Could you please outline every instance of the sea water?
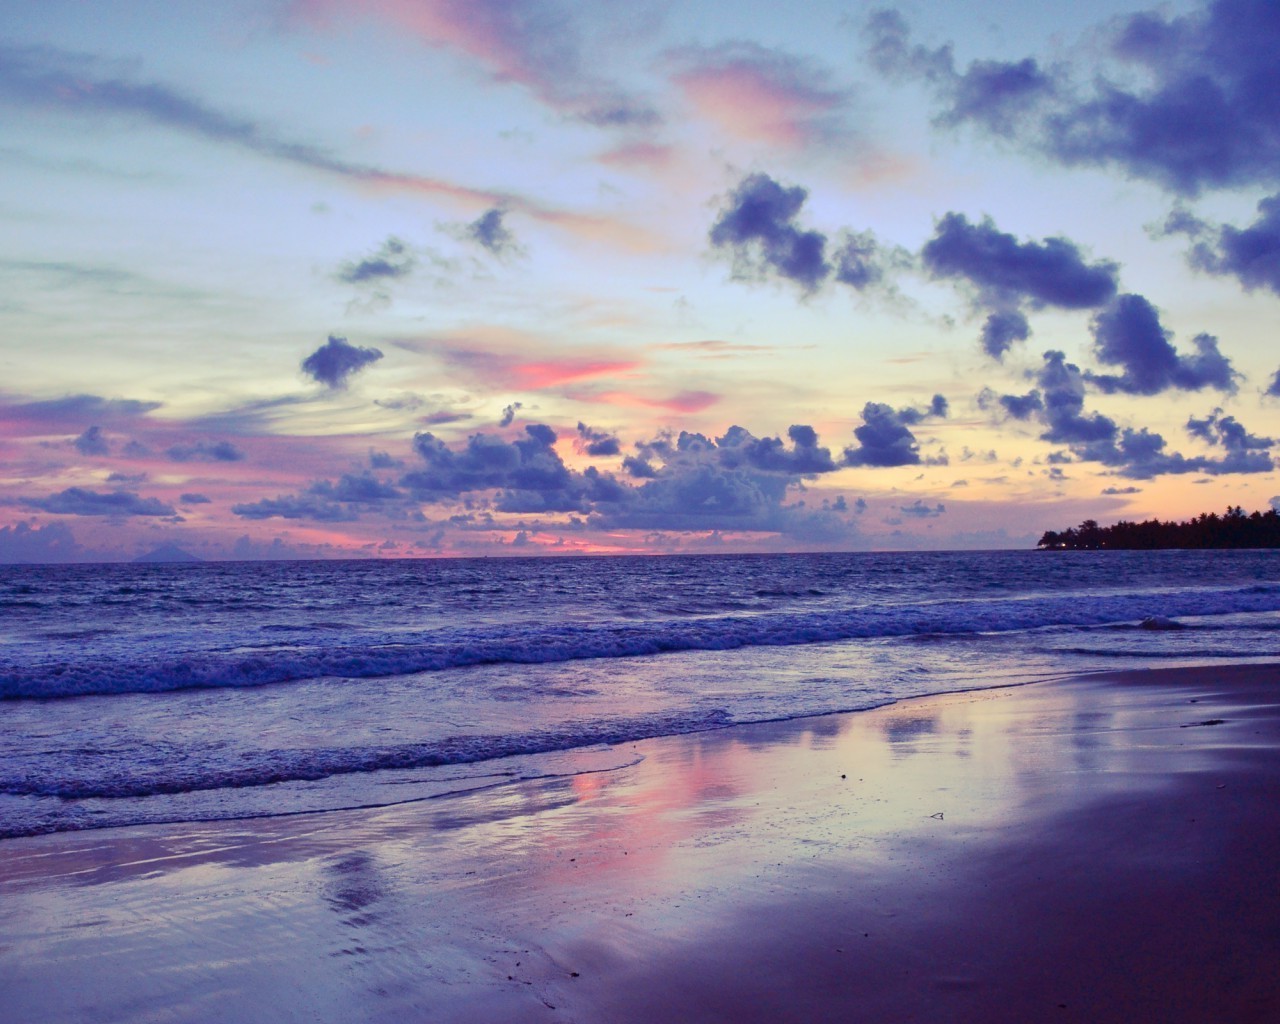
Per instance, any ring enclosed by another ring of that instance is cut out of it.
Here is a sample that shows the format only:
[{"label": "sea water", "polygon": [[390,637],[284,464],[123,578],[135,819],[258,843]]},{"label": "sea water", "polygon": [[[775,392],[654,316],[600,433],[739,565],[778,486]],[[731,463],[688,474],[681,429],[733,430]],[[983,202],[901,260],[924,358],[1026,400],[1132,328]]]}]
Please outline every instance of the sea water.
[{"label": "sea water", "polygon": [[1280,654],[1280,551],[1051,552],[991,552],[289,562],[158,565],[0,566],[0,837],[128,824],[298,813],[417,800],[527,778],[618,767],[636,756],[628,744],[637,739],[876,707],[903,697],[1012,684],[1096,669],[1271,659]]}]

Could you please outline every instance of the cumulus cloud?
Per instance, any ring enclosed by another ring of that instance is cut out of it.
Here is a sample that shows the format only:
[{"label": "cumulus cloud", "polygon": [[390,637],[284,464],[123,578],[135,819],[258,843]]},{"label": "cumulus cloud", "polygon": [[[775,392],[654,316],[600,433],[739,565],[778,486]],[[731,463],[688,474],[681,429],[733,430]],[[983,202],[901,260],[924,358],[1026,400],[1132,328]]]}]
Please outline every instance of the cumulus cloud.
[{"label": "cumulus cloud", "polygon": [[615,456],[620,454],[621,448],[620,442],[617,437],[606,432],[594,429],[579,421],[577,425],[577,431],[582,442],[584,451],[589,455],[599,457]]},{"label": "cumulus cloud", "polygon": [[1280,107],[1273,100],[1280,92],[1280,8],[1268,0],[1216,0],[1178,17],[1147,11],[1116,19],[1107,29],[1103,60],[1078,82],[1061,69],[1045,69],[1032,59],[1008,62],[979,60],[960,73],[949,45],[932,50],[912,44],[904,20],[892,12],[877,12],[867,26],[873,62],[887,76],[920,78],[933,86],[943,106],[938,120],[950,125],[970,124],[996,136],[1029,146],[1067,165],[1115,167],[1180,195],[1193,196],[1207,189],[1274,184],[1280,176]]},{"label": "cumulus cloud", "polygon": [[946,398],[937,394],[927,409],[905,408],[897,411],[885,403],[867,402],[862,411],[863,423],[853,431],[859,444],[844,449],[844,463],[851,466],[876,467],[893,467],[921,464],[921,459],[918,442],[910,428],[929,417],[940,418],[947,416],[948,408]]},{"label": "cumulus cloud", "polygon": [[1207,416],[1201,419],[1190,417],[1186,425],[1187,432],[1211,445],[1220,446],[1232,451],[1243,451],[1253,449],[1268,449],[1276,443],[1273,439],[1252,434],[1232,416],[1224,414],[1222,408],[1216,408]]},{"label": "cumulus cloud", "polygon": [[30,522],[20,522],[15,525],[0,527],[0,564],[62,563],[80,560],[85,556],[84,550],[76,540],[69,526],[61,522],[50,523],[40,526]]},{"label": "cumulus cloud", "polygon": [[826,237],[819,232],[800,228],[795,222],[809,193],[801,186],[784,187],[766,174],[757,173],[746,177],[732,193],[710,231],[710,242],[716,248],[729,252],[733,256],[735,276],[758,279],[776,276],[797,284],[806,292],[813,292],[832,271],[825,257]]},{"label": "cumulus cloud", "polygon": [[1000,231],[989,216],[974,225],[962,214],[950,212],[939,221],[934,234],[921,250],[922,263],[934,278],[962,281],[974,290],[975,305],[990,312],[982,334],[984,351],[998,360],[1014,342],[1029,337],[1030,328],[1021,307],[1041,308],[1086,309],[1104,305],[1117,294],[1119,267],[1111,261],[1086,262],[1078,246],[1063,237],[1051,237],[1042,242],[1020,241],[1013,235]]},{"label": "cumulus cloud", "polygon": [[1270,440],[1251,436],[1230,417],[1222,417],[1219,409],[1202,421],[1192,419],[1187,428],[1195,435],[1226,448],[1224,457],[1190,457],[1168,450],[1164,437],[1146,428],[1121,427],[1115,420],[1096,412],[1084,412],[1087,381],[1093,380],[1075,365],[1067,362],[1062,351],[1045,352],[1044,364],[1036,376],[1037,387],[1026,395],[997,395],[989,390],[980,395],[979,404],[986,409],[998,405],[1005,413],[1019,419],[1036,419],[1045,427],[1040,439],[1067,446],[1076,460],[1099,463],[1112,469],[1118,475],[1136,479],[1148,479],[1156,476],[1191,473],[1220,474],[1268,472],[1274,467],[1270,456],[1257,442]]},{"label": "cumulus cloud", "polygon": [[349,344],[346,338],[330,335],[326,343],[306,358],[301,365],[303,372],[317,381],[334,390],[345,388],[350,377],[372,363],[382,358],[384,353],[375,348],[365,348]]},{"label": "cumulus cloud", "polygon": [[422,500],[453,498],[470,491],[500,490],[497,506],[502,511],[580,511],[584,509],[586,487],[564,464],[554,447],[557,437],[553,429],[543,424],[530,424],[525,427],[525,436],[509,442],[494,434],[473,433],[462,450],[456,451],[430,432],[415,435],[413,447],[425,464],[425,469],[411,471],[400,482]]},{"label": "cumulus cloud", "polygon": [[72,487],[47,497],[18,499],[21,505],[51,513],[84,516],[171,516],[176,514],[173,507],[155,498],[144,498],[133,492],[122,490],[107,492],[99,492],[79,487]]},{"label": "cumulus cloud", "polygon": [[245,453],[230,442],[224,440],[216,442],[199,441],[187,444],[177,444],[166,449],[165,453],[170,459],[180,462],[200,461],[207,462],[231,462],[240,461],[245,458]]},{"label": "cumulus cloud", "polygon": [[1193,338],[1196,355],[1179,355],[1170,342],[1170,333],[1161,326],[1158,312],[1143,296],[1125,293],[1097,315],[1093,321],[1094,351],[1100,362],[1124,369],[1121,375],[1089,374],[1088,380],[1107,393],[1121,392],[1138,395],[1152,395],[1171,389],[1199,391],[1207,387],[1231,393],[1236,390],[1236,374],[1227,358],[1219,352],[1217,339],[1205,333]]},{"label": "cumulus cloud", "polygon": [[[1251,226],[1241,229],[1228,225],[1220,226],[1213,240],[1202,240],[1193,247],[1190,258],[1193,266],[1211,273],[1236,277],[1246,289],[1265,288],[1280,296],[1280,193],[1259,201],[1259,217]],[[1204,225],[1184,223],[1178,226],[1187,233],[1204,234]]]},{"label": "cumulus cloud", "polygon": [[404,277],[411,273],[416,263],[416,259],[405,243],[392,235],[386,239],[377,251],[360,260],[343,263],[336,276],[343,282],[353,284],[379,283]]},{"label": "cumulus cloud", "polygon": [[94,425],[86,429],[82,434],[77,437],[73,443],[77,451],[86,456],[107,456],[110,452],[110,446],[100,426]]}]

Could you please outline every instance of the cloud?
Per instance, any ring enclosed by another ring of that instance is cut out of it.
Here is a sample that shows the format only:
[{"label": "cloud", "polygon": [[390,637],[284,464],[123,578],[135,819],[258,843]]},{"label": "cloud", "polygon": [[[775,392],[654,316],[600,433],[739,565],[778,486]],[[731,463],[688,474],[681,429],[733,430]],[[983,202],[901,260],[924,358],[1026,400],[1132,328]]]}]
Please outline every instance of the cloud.
[{"label": "cloud", "polygon": [[346,503],[365,504],[374,504],[385,501],[401,499],[406,495],[392,485],[380,480],[369,473],[341,475],[337,483],[322,481],[309,488],[309,493],[324,499]]},{"label": "cloud", "polygon": [[621,449],[619,440],[616,436],[589,427],[580,421],[577,425],[577,431],[583,443],[586,454],[598,457],[619,456]]},{"label": "cloud", "polygon": [[[517,195],[473,188],[425,176],[394,171],[346,160],[320,147],[282,137],[263,124],[226,112],[162,83],[134,81],[101,73],[105,62],[95,57],[48,48],[0,47],[0,101],[43,110],[56,110],[97,119],[107,116],[151,124],[250,152],[262,157],[339,178],[354,185],[392,189],[447,198],[474,205],[515,209],[541,221],[597,234],[604,223],[599,218],[546,207]],[[478,11],[487,4],[457,5],[461,11]],[[625,119],[626,109],[620,105],[613,110],[614,117]]]},{"label": "cloud", "polygon": [[1110,306],[1095,316],[1092,326],[1095,355],[1104,364],[1122,367],[1123,372],[1120,376],[1088,374],[1089,381],[1107,393],[1121,392],[1138,395],[1153,395],[1169,389],[1200,390],[1208,387],[1234,394],[1237,376],[1227,358],[1219,352],[1217,339],[1207,334],[1199,334],[1192,340],[1198,352],[1192,356],[1179,355],[1170,342],[1170,333],[1161,326],[1157,310],[1141,295],[1126,294],[1118,297]]},{"label": "cloud", "polygon": [[373,254],[359,261],[343,263],[336,276],[343,282],[357,285],[398,279],[409,275],[416,264],[416,259],[403,241],[390,235]]},{"label": "cloud", "polygon": [[512,424],[516,414],[524,405],[520,402],[513,402],[504,408],[499,424],[500,427],[505,428]]},{"label": "cloud", "polygon": [[476,220],[466,226],[465,237],[475,242],[494,256],[502,257],[520,250],[514,235],[504,224],[505,211],[499,207],[487,211]]},{"label": "cloud", "polygon": [[332,389],[344,389],[350,377],[368,365],[382,358],[384,354],[378,349],[353,346],[344,338],[330,335],[326,343],[305,359],[300,366],[303,371],[317,381]]},{"label": "cloud", "polygon": [[210,442],[199,441],[189,444],[177,444],[166,449],[165,453],[170,459],[180,462],[200,461],[207,462],[231,462],[240,461],[245,458],[245,453],[228,441]]},{"label": "cloud", "polygon": [[581,479],[567,469],[554,447],[557,437],[553,429],[543,424],[530,424],[525,426],[525,437],[509,442],[496,435],[482,433],[472,434],[462,451],[456,451],[431,433],[416,434],[412,445],[426,467],[406,474],[400,482],[420,500],[431,501],[457,497],[471,491],[500,490],[497,507],[505,511],[584,511],[586,489]]},{"label": "cloud", "polygon": [[[1280,193],[1260,200],[1258,205],[1259,217],[1251,226],[1241,229],[1226,224],[1217,230],[1216,242],[1200,241],[1192,250],[1190,259],[1193,266],[1214,274],[1235,276],[1246,289],[1265,288],[1280,296]],[[1195,234],[1202,224],[1179,224],[1180,229]]]},{"label": "cloud", "polygon": [[19,499],[21,505],[51,513],[84,516],[171,516],[176,514],[174,508],[155,498],[142,498],[137,493],[121,490],[110,492],[97,492],[79,487],[72,487],[47,497]]},{"label": "cloud", "polygon": [[1231,451],[1244,451],[1254,449],[1268,449],[1276,443],[1274,439],[1253,435],[1232,416],[1224,415],[1222,408],[1216,408],[1207,416],[1202,419],[1189,418],[1185,428],[1189,433],[1211,445],[1224,447]]},{"label": "cloud", "polygon": [[1227,448],[1223,458],[1189,457],[1168,450],[1164,437],[1146,428],[1122,428],[1113,420],[1099,413],[1084,413],[1086,381],[1094,379],[1066,361],[1062,351],[1045,352],[1043,366],[1036,377],[1037,387],[1025,396],[999,396],[985,390],[978,401],[986,409],[997,403],[1009,415],[1022,419],[1035,418],[1046,427],[1040,439],[1067,446],[1078,460],[1099,463],[1114,470],[1118,475],[1134,479],[1189,473],[1221,474],[1270,472],[1273,466],[1270,455],[1254,442],[1270,441],[1247,434],[1231,417],[1222,417],[1219,409],[1201,422],[1192,418],[1187,427],[1195,435]]},{"label": "cloud", "polygon": [[89,424],[137,419],[161,407],[162,403],[122,399],[109,399],[94,395],[80,394],[60,398],[30,401],[18,401],[6,396],[0,396],[0,422],[21,423],[43,426],[65,427],[68,423],[77,424],[84,423],[89,430]]},{"label": "cloud", "polygon": [[283,495],[273,499],[265,499],[252,503],[235,504],[231,508],[232,513],[243,518],[261,520],[276,517],[287,519],[304,519],[322,522],[340,522],[353,521],[359,517],[346,506],[312,495]]},{"label": "cloud", "polygon": [[962,280],[976,290],[975,304],[991,312],[982,333],[983,349],[994,358],[1000,358],[1016,340],[1024,340],[1031,333],[1022,306],[1074,309],[1096,308],[1114,299],[1118,286],[1118,265],[1109,261],[1086,263],[1077,245],[1062,237],[1052,237],[1040,242],[1019,242],[1013,235],[999,231],[990,216],[973,225],[963,214],[950,212],[939,221],[934,235],[921,250],[922,263],[934,278]]},{"label": "cloud", "polygon": [[843,232],[833,255],[835,280],[861,293],[884,283],[890,273],[908,269],[915,263],[911,256],[903,247],[883,244],[872,231]]},{"label": "cloud", "polygon": [[852,431],[859,443],[844,450],[844,461],[846,465],[882,468],[921,464],[919,446],[910,427],[929,417],[941,418],[947,416],[947,401],[942,395],[936,395],[928,409],[923,410],[911,408],[896,410],[883,403],[867,402],[862,411],[863,423]]},{"label": "cloud", "polygon": [[190,505],[197,504],[209,504],[212,500],[208,496],[198,493],[188,492],[180,494],[179,499],[182,504]]},{"label": "cloud", "polygon": [[29,522],[20,522],[15,525],[0,527],[0,564],[61,563],[77,561],[84,559],[85,551],[76,540],[69,526],[59,521],[39,526]]},{"label": "cloud", "polygon": [[333,14],[363,13],[388,21],[402,34],[406,32],[427,46],[445,48],[465,55],[486,69],[497,82],[518,84],[558,112],[598,127],[633,127],[654,125],[659,118],[650,105],[585,70],[583,46],[600,44],[582,39],[583,20],[575,7],[564,7],[548,0],[371,0],[357,6],[334,0],[295,0],[292,6],[296,15],[310,16],[314,24]]},{"label": "cloud", "polygon": [[911,505],[903,506],[898,506],[900,512],[905,516],[919,519],[936,518],[946,513],[945,506],[940,502],[931,507],[923,503],[922,499],[916,499]]},{"label": "cloud", "polygon": [[746,177],[732,193],[711,229],[709,237],[713,247],[728,251],[733,257],[735,278],[762,279],[774,275],[798,284],[806,292],[813,292],[832,271],[825,257],[826,237],[817,231],[805,231],[796,226],[795,221],[808,195],[807,190],[799,186],[784,187],[765,174],[757,173]]},{"label": "cloud", "polygon": [[933,50],[911,45],[905,22],[893,12],[877,12],[868,25],[873,63],[888,76],[920,78],[934,87],[944,107],[938,121],[950,125],[971,124],[995,136],[1024,144],[1066,165],[1114,167],[1180,195],[1193,196],[1205,190],[1275,184],[1280,177],[1280,106],[1273,101],[1280,92],[1280,8],[1268,0],[1217,0],[1179,17],[1147,11],[1116,19],[1107,27],[1103,62],[1090,70],[1085,83],[1073,81],[1063,69],[1044,70],[1034,60],[973,62],[964,73],[957,72],[950,46]]},{"label": "cloud", "polygon": [[672,78],[698,113],[735,137],[776,147],[802,148],[812,144],[847,139],[852,134],[842,117],[849,98],[845,91],[831,87],[829,73],[810,62],[751,42],[726,42],[714,47],[685,47],[668,55],[675,69]]},{"label": "cloud", "polygon": [[101,426],[93,425],[86,429],[73,443],[77,451],[84,455],[91,456],[105,456],[110,454],[110,446],[102,431]]}]

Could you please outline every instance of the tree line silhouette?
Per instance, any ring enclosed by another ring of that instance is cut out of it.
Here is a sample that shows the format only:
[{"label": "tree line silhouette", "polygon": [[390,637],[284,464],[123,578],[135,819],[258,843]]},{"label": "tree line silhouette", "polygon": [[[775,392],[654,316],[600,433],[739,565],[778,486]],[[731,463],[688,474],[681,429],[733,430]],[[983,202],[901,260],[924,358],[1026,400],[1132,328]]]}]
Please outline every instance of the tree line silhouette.
[{"label": "tree line silhouette", "polygon": [[1161,522],[1155,519],[1138,523],[1122,520],[1109,527],[1102,527],[1093,519],[1061,532],[1046,531],[1036,546],[1041,550],[1085,550],[1108,549],[1136,550],[1242,548],[1280,548],[1280,514],[1273,508],[1264,513],[1257,511],[1247,514],[1239,505],[1227,507],[1225,514],[1205,513],[1183,522]]}]

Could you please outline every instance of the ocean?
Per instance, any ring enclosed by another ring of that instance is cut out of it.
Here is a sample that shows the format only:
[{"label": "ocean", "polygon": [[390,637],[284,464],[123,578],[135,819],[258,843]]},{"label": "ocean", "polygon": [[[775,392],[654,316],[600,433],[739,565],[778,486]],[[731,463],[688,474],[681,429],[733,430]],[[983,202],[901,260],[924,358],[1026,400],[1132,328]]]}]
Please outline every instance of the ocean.
[{"label": "ocean", "polygon": [[634,760],[633,740],[875,707],[906,697],[1006,685],[1102,669],[1274,659],[1280,651],[1280,551],[1054,552],[955,552],[41,566],[0,566],[0,837],[133,824],[280,815],[431,799],[524,779],[614,769]]}]

